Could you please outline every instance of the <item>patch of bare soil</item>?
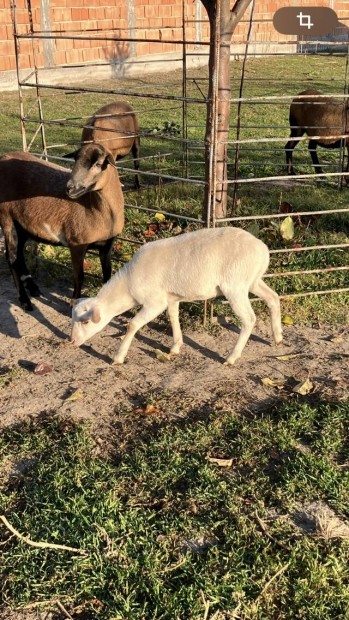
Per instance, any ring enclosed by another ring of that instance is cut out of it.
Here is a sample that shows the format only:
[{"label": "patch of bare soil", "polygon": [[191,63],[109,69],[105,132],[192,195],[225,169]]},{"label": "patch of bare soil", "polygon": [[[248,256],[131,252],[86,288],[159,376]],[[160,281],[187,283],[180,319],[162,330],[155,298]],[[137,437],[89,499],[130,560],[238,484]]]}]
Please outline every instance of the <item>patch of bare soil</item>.
[{"label": "patch of bare soil", "polygon": [[[180,355],[165,363],[157,359],[155,350],[168,351],[171,341],[170,329],[159,322],[148,324],[135,338],[125,364],[121,366],[111,366],[111,357],[119,345],[119,337],[125,332],[127,321],[125,317],[116,318],[86,346],[76,349],[69,342],[71,322],[68,300],[56,287],[54,291],[41,286],[43,297],[33,300],[36,309],[31,313],[26,313],[18,306],[13,283],[2,255],[0,259],[0,371],[0,427],[16,424],[45,412],[58,412],[63,416],[88,419],[101,428],[121,410],[139,407],[150,394],[169,393],[188,400],[192,407],[219,400],[222,407],[248,410],[279,397],[281,387],[265,386],[261,380],[266,377],[277,379],[290,391],[295,383],[309,377],[313,385],[313,389],[336,399],[348,396],[349,364],[348,326],[339,329],[284,326],[284,343],[278,347],[272,344],[270,325],[259,321],[241,359],[234,367],[223,365],[224,360],[232,349],[237,337],[237,327],[224,321],[216,328],[217,336],[203,330],[185,334],[183,348]],[[53,370],[47,374],[34,374],[34,368],[41,362]],[[300,354],[287,360],[279,360],[276,356]],[[340,332],[341,338],[330,339]]]}]

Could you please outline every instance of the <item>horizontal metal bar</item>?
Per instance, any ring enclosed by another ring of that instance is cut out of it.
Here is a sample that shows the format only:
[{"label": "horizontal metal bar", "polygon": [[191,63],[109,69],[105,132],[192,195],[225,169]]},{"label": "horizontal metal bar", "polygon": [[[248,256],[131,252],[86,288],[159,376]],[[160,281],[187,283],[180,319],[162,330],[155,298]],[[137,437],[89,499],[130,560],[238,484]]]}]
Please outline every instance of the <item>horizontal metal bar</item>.
[{"label": "horizontal metal bar", "polygon": [[349,270],[349,266],[340,266],[336,267],[329,267],[320,269],[306,270],[296,270],[285,272],[278,272],[265,274],[262,278],[284,277],[288,277],[296,275],[306,275],[324,273],[328,273],[328,272]]},{"label": "horizontal metal bar", "polygon": [[[167,39],[162,37],[154,38],[149,38],[143,37],[139,38],[135,37],[130,37],[110,36],[103,35],[99,36],[91,34],[99,31],[95,29],[87,29],[83,31],[90,34],[78,34],[74,35],[70,34],[62,34],[61,30],[59,34],[51,34],[47,33],[41,34],[40,32],[19,34],[14,35],[16,39],[43,40],[51,39],[60,40],[74,40],[122,42],[135,43],[159,43],[183,45],[205,46],[209,47],[210,43],[209,41],[175,39]],[[173,32],[174,28],[172,27],[161,27],[161,31],[166,32],[167,28],[169,33]],[[159,30],[159,28],[154,28],[154,30]],[[176,29],[180,30],[181,26]]]},{"label": "horizontal metal bar", "polygon": [[[235,140],[218,141],[217,144],[224,144],[228,145],[235,144],[248,144],[253,143],[258,144],[278,142],[283,142],[291,138],[288,136],[283,136],[281,137],[257,138],[256,137],[247,139]],[[307,136],[296,138],[297,142],[307,141],[312,140],[333,140],[338,141],[349,137],[349,133],[343,133],[345,134],[323,135]]]},{"label": "horizontal metal bar", "polygon": [[320,250],[325,249],[325,250],[332,249],[349,248],[349,243],[342,244],[329,244],[325,245],[307,246],[303,247],[278,249],[273,250],[269,250],[270,254],[283,253],[290,253],[308,251]]},{"label": "horizontal metal bar", "polygon": [[[187,98],[179,96],[169,95],[160,95],[154,94],[138,93],[133,91],[113,89],[101,89],[90,87],[65,86],[42,83],[38,81],[38,83],[30,83],[20,80],[19,85],[28,87],[39,88],[45,88],[55,90],[73,91],[77,93],[88,93],[111,94],[121,95],[144,98],[174,101],[185,101],[191,103],[201,103],[199,104],[207,103],[207,99],[191,98]],[[66,67],[68,69],[74,68],[73,64]]]},{"label": "horizontal metal bar", "polygon": [[204,222],[206,221],[200,219],[181,215],[161,210],[160,208],[158,209],[153,209],[136,205],[129,204],[125,204],[125,208],[136,209],[152,213],[160,213],[164,215],[166,215],[175,219],[181,219],[183,220],[196,222],[202,224],[206,223]]},{"label": "horizontal metal bar", "polygon": [[318,290],[309,292],[299,293],[280,295],[279,296],[280,299],[295,298],[305,297],[313,295],[331,294],[349,292],[349,288],[340,288],[338,289]]},{"label": "horizontal metal bar", "polygon": [[278,218],[293,217],[295,218],[305,216],[322,215],[338,213],[345,213],[349,212],[349,208],[343,208],[341,209],[335,209],[311,211],[305,211],[297,212],[268,214],[262,215],[236,216],[229,218],[224,218],[217,220],[218,222],[235,221],[261,220]]},{"label": "horizontal metal bar", "polygon": [[299,99],[300,103],[308,102],[309,99],[333,98],[345,99],[349,98],[349,94],[341,93],[328,94],[324,94],[304,95],[265,95],[261,96],[247,97],[231,98],[230,102],[234,103],[243,102],[257,102],[264,101],[262,102],[276,101],[291,101]]},{"label": "horizontal metal bar", "polygon": [[344,177],[349,175],[349,172],[340,172],[332,173],[326,172],[328,173],[322,173],[321,175],[316,173],[310,174],[305,174],[285,175],[264,177],[248,178],[249,179],[243,178],[225,181],[226,184],[232,184],[255,183],[259,182],[287,180],[290,182],[292,178],[293,179],[299,179],[316,178],[320,180],[324,180],[324,177]]}]

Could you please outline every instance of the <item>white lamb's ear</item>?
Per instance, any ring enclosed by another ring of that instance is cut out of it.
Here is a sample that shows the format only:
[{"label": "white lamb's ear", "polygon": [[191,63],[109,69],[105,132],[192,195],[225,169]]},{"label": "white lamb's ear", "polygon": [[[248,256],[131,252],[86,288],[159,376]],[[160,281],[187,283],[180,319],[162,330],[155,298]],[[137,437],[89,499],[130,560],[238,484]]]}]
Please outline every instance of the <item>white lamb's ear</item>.
[{"label": "white lamb's ear", "polygon": [[97,323],[101,320],[100,311],[98,307],[96,305],[92,307],[92,310],[91,319],[93,323]]}]

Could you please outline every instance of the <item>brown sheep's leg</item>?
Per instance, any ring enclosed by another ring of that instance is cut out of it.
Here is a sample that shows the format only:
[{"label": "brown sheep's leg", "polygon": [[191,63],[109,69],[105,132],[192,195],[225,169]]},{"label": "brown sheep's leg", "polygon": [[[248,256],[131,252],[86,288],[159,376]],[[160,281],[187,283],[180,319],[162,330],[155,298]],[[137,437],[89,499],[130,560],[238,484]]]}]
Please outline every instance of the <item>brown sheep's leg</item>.
[{"label": "brown sheep's leg", "polygon": [[[17,231],[15,227],[14,223],[11,219],[5,222],[2,222],[2,226],[5,242],[5,253],[16,288],[17,288],[19,301],[24,310],[31,311],[33,307],[27,294],[24,286],[23,279],[20,278],[22,274],[20,268],[24,264],[24,258],[23,253],[25,241],[21,240],[19,243]],[[23,254],[20,258],[19,251]]]},{"label": "brown sheep's leg", "polygon": [[70,246],[70,251],[72,262],[73,276],[74,288],[71,303],[72,306],[75,300],[81,297],[81,291],[84,279],[83,263],[87,249],[88,249],[88,245]]},{"label": "brown sheep's leg", "polygon": [[299,142],[299,139],[291,139],[292,138],[301,138],[305,131],[300,128],[291,128],[290,139],[287,143],[285,146],[287,173],[290,175],[294,175],[295,173],[293,166],[293,151]]},{"label": "brown sheep's leg", "polygon": [[140,187],[139,173],[138,172],[140,168],[139,160],[140,148],[140,142],[139,138],[136,138],[132,147],[132,152],[134,160],[134,166],[136,171],[135,178],[135,185],[136,189],[139,189]]},{"label": "brown sheep's leg", "polygon": [[104,246],[99,247],[99,254],[102,271],[103,277],[103,282],[105,283],[110,279],[112,270],[111,269],[111,257],[113,249],[114,239],[113,237],[106,242]]},{"label": "brown sheep's leg", "polygon": [[36,297],[40,297],[41,293],[39,288],[29,272],[26,265],[24,251],[25,245],[27,240],[25,236],[19,233],[18,238],[17,255],[18,267],[20,274],[20,279],[23,283],[31,296]]},{"label": "brown sheep's leg", "polygon": [[308,149],[314,166],[315,172],[318,174],[322,174],[322,169],[318,158],[316,149],[317,147],[317,141],[315,140],[310,140],[308,145]]}]

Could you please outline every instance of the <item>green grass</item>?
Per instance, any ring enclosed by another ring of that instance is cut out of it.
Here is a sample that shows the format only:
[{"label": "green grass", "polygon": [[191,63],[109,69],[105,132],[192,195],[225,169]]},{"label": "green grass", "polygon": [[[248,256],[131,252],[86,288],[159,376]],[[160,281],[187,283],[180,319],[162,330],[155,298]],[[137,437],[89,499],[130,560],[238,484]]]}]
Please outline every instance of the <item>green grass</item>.
[{"label": "green grass", "polygon": [[[1,465],[17,470],[1,488],[2,508],[12,525],[35,541],[44,541],[76,547],[88,551],[86,557],[67,552],[33,548],[14,537],[1,525],[0,532],[3,543],[2,592],[5,605],[14,607],[58,599],[77,617],[106,619],[201,620],[204,616],[203,595],[210,603],[210,616],[219,611],[218,618],[227,618],[240,603],[239,617],[273,620],[304,618],[308,620],[347,619],[349,604],[348,540],[328,539],[306,533],[295,525],[291,515],[303,505],[316,500],[324,501],[339,515],[349,518],[349,476],[344,464],[348,457],[347,429],[349,421],[349,403],[308,402],[295,400],[261,411],[253,418],[237,414],[233,409],[222,411],[208,405],[199,410],[193,410],[165,393],[153,399],[162,413],[135,419],[135,412],[119,414],[119,427],[128,431],[126,444],[115,436],[108,457],[103,457],[87,426],[46,415],[37,424],[29,423],[4,432],[0,441]],[[232,458],[232,466],[226,469],[208,461],[207,457]],[[269,580],[284,566],[284,571],[263,591]],[[272,539],[261,529],[258,518],[263,520]],[[182,410],[183,415],[179,422],[172,412]]]}]

